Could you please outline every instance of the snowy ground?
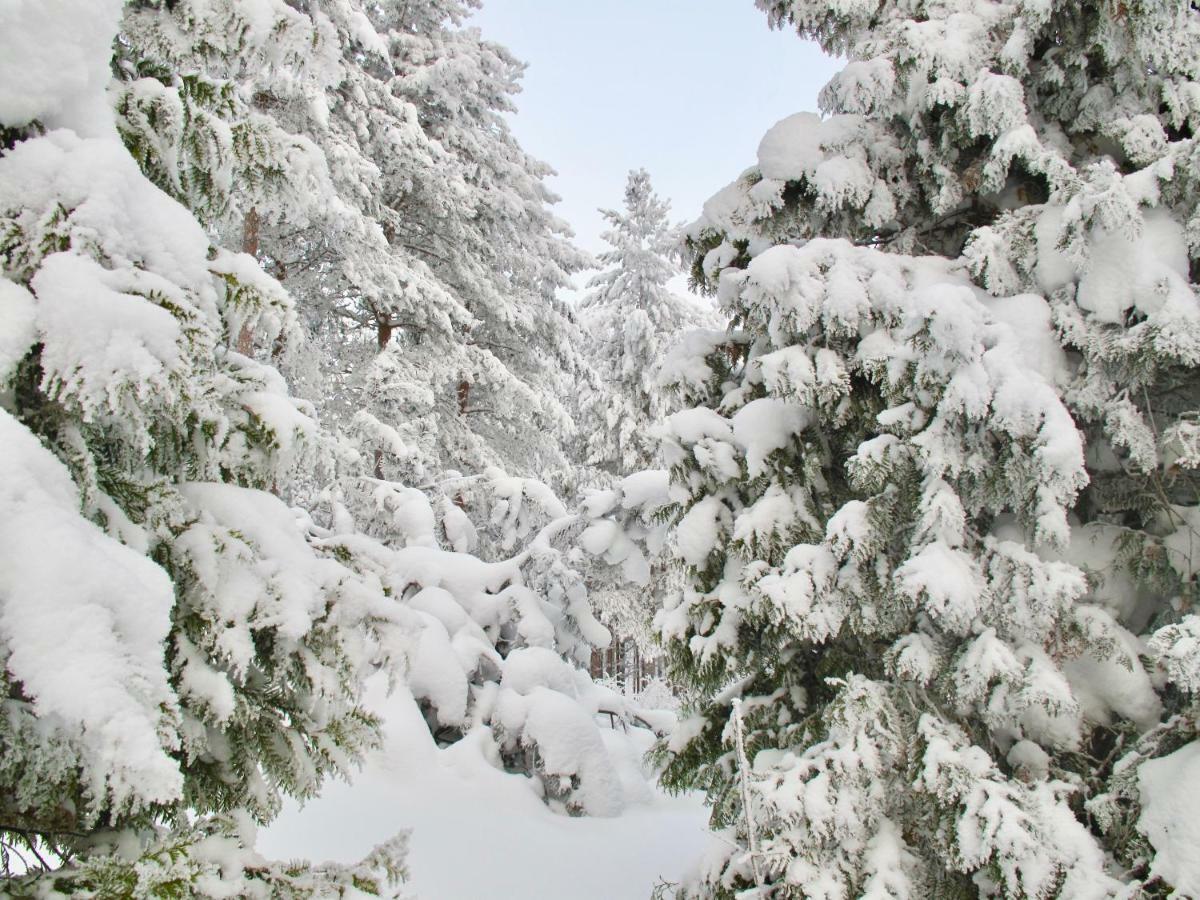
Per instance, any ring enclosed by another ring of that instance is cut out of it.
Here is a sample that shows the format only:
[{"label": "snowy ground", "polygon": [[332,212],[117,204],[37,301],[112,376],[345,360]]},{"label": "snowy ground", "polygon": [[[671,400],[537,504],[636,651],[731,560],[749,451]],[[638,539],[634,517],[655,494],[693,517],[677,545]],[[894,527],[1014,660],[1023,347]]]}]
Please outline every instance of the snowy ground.
[{"label": "snowy ground", "polygon": [[674,798],[658,793],[614,818],[571,818],[553,813],[534,795],[528,779],[494,769],[469,739],[443,752],[436,749],[408,694],[402,690],[384,701],[376,690],[371,707],[386,718],[386,746],[371,758],[353,784],[335,783],[301,809],[291,802],[277,821],[260,835],[259,851],[272,858],[355,861],[396,830],[413,829],[409,864],[412,886],[420,900],[635,900],[647,898],[658,880],[676,881],[686,866],[698,858],[709,839],[706,827],[707,812],[698,796]]}]

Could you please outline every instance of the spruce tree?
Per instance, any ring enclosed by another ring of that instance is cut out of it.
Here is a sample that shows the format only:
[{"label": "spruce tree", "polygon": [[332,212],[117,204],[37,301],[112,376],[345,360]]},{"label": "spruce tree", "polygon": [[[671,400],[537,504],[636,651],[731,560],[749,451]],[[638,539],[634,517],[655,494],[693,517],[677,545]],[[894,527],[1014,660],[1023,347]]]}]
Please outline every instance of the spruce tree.
[{"label": "spruce tree", "polygon": [[771,897],[1094,897],[1196,892],[1193,845],[1170,827],[1171,789],[1183,789],[1197,737],[1196,607],[1191,536],[1197,511],[1193,427],[1200,404],[1200,317],[1196,289],[1200,243],[1194,133],[1200,121],[1200,14],[1191,3],[838,2],[758,0],[774,26],[791,26],[849,62],[820,94],[825,117],[799,113],[774,126],[760,142],[757,165],[711,200],[690,232],[695,282],[717,293],[731,327],[680,348],[669,368],[680,397],[693,407],[670,418],[667,454],[680,503],[676,539],[689,584],[657,621],[677,674],[691,690],[691,715],[663,750],[670,785],[704,787],[734,844],[711,855],[685,894],[730,897],[759,883]]}]

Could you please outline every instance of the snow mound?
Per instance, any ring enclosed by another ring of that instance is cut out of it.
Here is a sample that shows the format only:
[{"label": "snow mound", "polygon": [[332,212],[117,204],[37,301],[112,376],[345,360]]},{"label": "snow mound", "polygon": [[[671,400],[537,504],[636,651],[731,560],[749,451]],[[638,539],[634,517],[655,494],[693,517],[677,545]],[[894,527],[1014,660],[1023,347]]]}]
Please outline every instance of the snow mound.
[{"label": "snow mound", "polygon": [[[268,857],[322,859],[350,862],[361,858],[376,842],[404,827],[412,829],[409,885],[417,896],[453,900],[485,897],[497,900],[523,900],[534,897],[610,900],[648,896],[659,879],[675,881],[712,838],[706,827],[707,811],[698,793],[673,799],[642,782],[640,798],[614,817],[564,817],[547,808],[524,776],[504,772],[487,754],[487,735],[482,730],[445,749],[439,749],[425,728],[413,699],[403,687],[388,696],[383,677],[368,681],[367,707],[383,720],[385,741],[350,783],[329,783],[320,795],[303,806],[289,801],[278,819],[259,834],[258,850]],[[602,728],[602,737],[622,781],[632,763],[640,767],[644,735]]]},{"label": "snow mound", "polygon": [[1138,776],[1143,811],[1138,825],[1156,851],[1151,874],[1161,877],[1174,887],[1179,896],[1200,896],[1200,855],[1195,851],[1200,845],[1200,817],[1196,813],[1196,802],[1200,795],[1200,741],[1193,741],[1171,754],[1142,764]]}]

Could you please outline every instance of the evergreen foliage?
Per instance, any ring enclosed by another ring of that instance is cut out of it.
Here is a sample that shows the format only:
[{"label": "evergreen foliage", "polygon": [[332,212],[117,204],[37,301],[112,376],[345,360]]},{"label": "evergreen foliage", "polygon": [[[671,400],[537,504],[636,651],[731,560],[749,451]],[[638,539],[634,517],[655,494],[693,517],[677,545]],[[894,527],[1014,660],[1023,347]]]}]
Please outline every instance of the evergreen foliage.
[{"label": "evergreen foliage", "polygon": [[[392,840],[355,867],[270,864],[253,853],[253,824],[271,821],[285,797],[311,798],[329,775],[347,776],[378,739],[378,723],[360,704],[367,676],[405,677],[439,744],[470,737],[489,760],[532,777],[546,800],[566,812],[614,813],[623,792],[591,714],[597,701],[569,663],[608,635],[591,616],[568,516],[546,486],[489,469],[478,493],[496,531],[480,530],[496,562],[447,551],[472,530],[452,496],[435,491],[441,523],[423,492],[380,476],[382,466],[419,473],[454,458],[435,439],[453,429],[411,417],[393,380],[374,403],[343,374],[352,341],[326,341],[314,323],[332,311],[371,326],[376,361],[401,360],[422,393],[455,395],[465,369],[438,369],[431,360],[463,360],[475,313],[394,233],[400,222],[419,227],[415,183],[432,192],[438,216],[478,229],[475,249],[535,218],[539,256],[512,262],[539,267],[511,301],[530,315],[516,330],[531,355],[569,324],[552,297],[560,268],[576,259],[546,210],[541,168],[519,152],[486,91],[478,123],[509,167],[486,176],[524,191],[525,205],[484,218],[462,172],[487,172],[483,150],[462,136],[481,158],[454,157],[405,97],[396,60],[414,22],[450,35],[461,14],[436,5],[278,2],[98,2],[84,13],[54,0],[0,12],[0,42],[27,87],[0,89],[0,298],[6,311],[0,342],[0,655],[5,713],[0,722],[0,862],[16,895],[275,896],[400,896],[405,842]],[[301,376],[314,346],[327,350],[340,375],[322,407],[293,395],[279,369]],[[556,364],[505,363],[496,355],[484,367],[531,398],[541,395],[521,378],[558,378]],[[540,457],[515,429],[519,410],[505,408],[512,443],[476,455]],[[506,97],[518,66],[470,31],[465,44],[505,61],[493,74]],[[383,335],[395,329],[430,356],[405,359]],[[536,524],[520,511],[523,496],[554,514]],[[308,502],[323,523],[283,500]]]},{"label": "evergreen foliage", "polygon": [[[661,749],[670,785],[708,789],[716,821],[737,843],[710,856],[688,895],[730,897],[756,885],[747,827],[756,827],[766,892],[778,897],[1098,897],[1194,890],[1169,831],[1156,827],[1165,798],[1147,780],[1197,739],[1192,552],[1196,473],[1190,454],[1200,331],[1195,167],[1200,16],[1190,3],[839,3],[759,0],[774,26],[791,26],[849,61],[821,94],[825,118],[800,113],[774,126],[759,145],[758,165],[712,199],[689,232],[695,282],[716,293],[732,324],[726,334],[694,335],[667,366],[687,410],[670,417],[667,454],[679,503],[676,539],[689,584],[657,621],[677,675],[691,690],[691,716]],[[733,699],[741,698],[752,768],[750,809],[741,802],[730,718]]]},{"label": "evergreen foliage", "polygon": [[589,360],[597,372],[597,386],[582,397],[582,452],[586,463],[611,476],[653,467],[656,459],[656,443],[650,431],[666,414],[668,397],[656,378],[667,346],[683,332],[701,324],[701,310],[666,288],[677,268],[670,258],[676,254],[680,239],[668,220],[669,205],[655,194],[646,170],[629,172],[622,212],[602,210],[611,227],[603,236],[612,248],[600,255],[599,262],[606,267],[591,279],[588,292],[581,300],[579,306]]}]

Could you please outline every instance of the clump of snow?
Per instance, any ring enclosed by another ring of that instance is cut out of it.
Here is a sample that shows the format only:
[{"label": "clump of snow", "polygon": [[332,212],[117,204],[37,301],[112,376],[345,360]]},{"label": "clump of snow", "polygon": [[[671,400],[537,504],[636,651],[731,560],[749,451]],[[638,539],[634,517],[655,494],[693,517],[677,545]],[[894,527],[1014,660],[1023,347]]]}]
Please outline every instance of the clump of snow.
[{"label": "clump of snow", "polygon": [[760,142],[758,150],[759,170],[764,178],[782,181],[791,181],[817,177],[826,163],[846,164],[845,157],[831,156],[829,148],[850,144],[861,129],[863,119],[853,115],[837,115],[824,120],[812,113],[802,112],[787,117],[770,128]]},{"label": "clump of snow", "polygon": [[1100,322],[1122,324],[1127,310],[1135,308],[1144,315],[1151,316],[1167,306],[1194,307],[1195,297],[1189,285],[1189,267],[1188,244],[1182,227],[1167,211],[1150,210],[1144,216],[1141,234],[1133,240],[1121,233],[1099,232],[1093,240],[1085,272],[1079,283],[1077,298],[1081,307],[1092,312]]},{"label": "clump of snow", "polygon": [[46,258],[31,285],[38,298],[38,322],[44,345],[41,360],[53,392],[73,396],[86,409],[121,413],[126,403],[135,408],[155,393],[171,392],[171,375],[183,375],[178,345],[181,335],[180,323],[170,312],[141,297],[120,290],[120,278],[86,257],[61,252]]},{"label": "clump of snow", "polygon": [[1020,740],[1013,744],[1006,757],[1006,761],[1027,781],[1043,780],[1049,775],[1050,757],[1038,744],[1028,740]]},{"label": "clump of snow", "polygon": [[96,801],[135,807],[179,798],[183,779],[169,752],[175,748],[168,725],[178,705],[168,683],[162,648],[169,629],[175,590],[165,572],[141,554],[113,540],[79,514],[79,499],[67,469],[21,424],[0,409],[0,654],[10,675],[20,683],[45,727],[78,748],[86,787]]},{"label": "clump of snow", "polygon": [[441,621],[426,619],[409,653],[406,679],[413,696],[431,703],[437,721],[443,725],[462,726],[467,720],[469,689],[467,674],[469,669],[455,651],[448,629]]},{"label": "clump of snow", "polygon": [[505,660],[500,689],[508,689],[522,695],[529,694],[537,688],[546,688],[574,698],[578,695],[573,668],[553,651],[538,646],[513,650]]},{"label": "clump of snow", "polygon": [[992,297],[983,301],[992,317],[1012,329],[1022,359],[1050,385],[1065,385],[1071,375],[1066,355],[1054,331],[1049,304],[1043,297],[1035,294],[1021,294],[1007,297]]},{"label": "clump of snow", "polygon": [[451,550],[458,553],[469,553],[475,549],[478,544],[479,538],[477,530],[467,514],[455,504],[446,499],[442,507],[441,514],[441,526]]},{"label": "clump of snow", "polygon": [[670,430],[675,437],[686,443],[697,443],[706,438],[713,438],[719,440],[732,440],[733,432],[729,421],[714,410],[703,407],[696,407],[675,413],[667,420]]},{"label": "clump of snow", "polygon": [[1079,623],[1096,638],[1098,644],[1108,643],[1112,648],[1102,657],[1089,652],[1063,663],[1063,669],[1084,714],[1091,721],[1108,725],[1112,712],[1128,719],[1144,732],[1158,724],[1162,713],[1162,704],[1141,661],[1145,649],[1139,640],[1118,624],[1105,609],[1091,606],[1081,606],[1076,613]]},{"label": "clump of snow", "polygon": [[748,403],[733,416],[732,425],[734,440],[745,450],[749,477],[753,478],[763,473],[766,467],[766,460],[769,455],[790,445],[795,436],[812,422],[812,417],[808,410],[795,404],[773,398],[761,398]]},{"label": "clump of snow", "polygon": [[1200,694],[1200,615],[1187,615],[1178,623],[1164,627],[1155,633],[1149,643],[1149,650],[1169,679],[1183,690],[1195,694]]},{"label": "clump of snow", "polygon": [[[208,260],[209,241],[202,227],[188,211],[146,180],[124,146],[114,139],[85,139],[66,131],[58,131],[20,143],[0,159],[0,208],[22,211],[18,221],[28,227],[57,204],[68,210],[71,245],[108,258],[146,292],[159,290],[172,300],[184,299],[184,291],[192,291],[210,303],[213,293]],[[216,318],[216,307],[205,304],[203,312]]]},{"label": "clump of snow", "polygon": [[21,360],[36,341],[36,310],[34,298],[24,287],[0,276],[0,307],[4,310],[5,326],[0,332],[0,390],[11,376]]},{"label": "clump of snow", "polygon": [[1138,771],[1138,781],[1143,812],[1137,824],[1156,851],[1151,873],[1162,878],[1174,888],[1177,896],[1200,896],[1200,818],[1197,814],[1196,804],[1200,794],[1200,741],[1193,741],[1171,754],[1142,763]]},{"label": "clump of snow", "polygon": [[802,112],[790,116],[777,123],[768,130],[760,142],[757,155],[759,168],[764,178],[786,181],[799,179],[813,174],[824,157],[822,149],[822,119],[813,113]]},{"label": "clump of snow", "polygon": [[624,509],[655,509],[668,503],[669,489],[669,473],[662,469],[654,469],[635,473],[626,477],[620,482],[621,496],[621,504]]},{"label": "clump of snow", "polygon": [[703,567],[715,547],[723,524],[729,517],[729,512],[719,498],[708,497],[693,506],[677,525],[676,532],[676,541],[680,558],[690,566]]},{"label": "clump of snow", "polygon": [[68,0],[7,0],[0,9],[0,125],[21,126],[37,120],[49,128],[66,126],[91,137],[113,133],[112,118],[104,94],[110,78],[109,62],[112,38],[117,32],[123,5],[122,0],[88,0],[87,4]]},{"label": "clump of snow", "polygon": [[[780,188],[784,182],[806,181],[814,191],[818,206],[833,210],[850,206],[864,207],[868,219],[882,221],[894,214],[894,205],[885,186],[876,177],[870,166],[863,146],[866,123],[860,115],[841,114],[822,119],[813,114],[801,112],[783,119],[766,132],[758,147],[758,168],[763,181],[746,192],[749,207],[759,206],[761,211],[780,204]],[[731,211],[734,216],[745,214],[735,205]],[[722,221],[711,217],[706,206],[706,217],[713,221]]]}]

